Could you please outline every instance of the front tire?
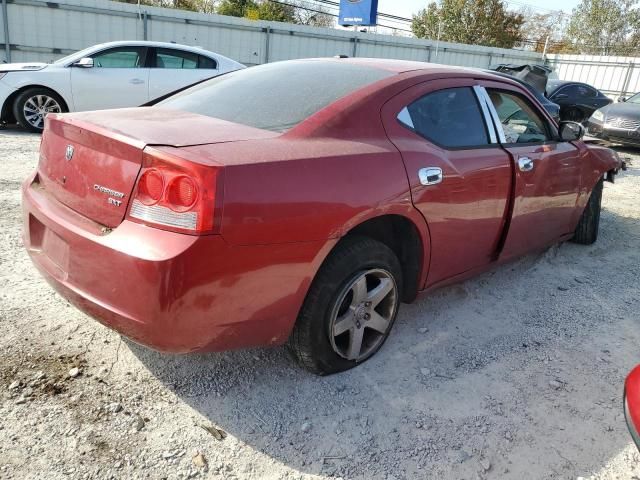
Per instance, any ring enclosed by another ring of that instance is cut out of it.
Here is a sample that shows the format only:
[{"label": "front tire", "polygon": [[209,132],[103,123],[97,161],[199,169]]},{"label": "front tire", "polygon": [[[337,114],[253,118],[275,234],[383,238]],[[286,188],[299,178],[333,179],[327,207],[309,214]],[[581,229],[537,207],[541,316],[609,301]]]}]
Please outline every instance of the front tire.
[{"label": "front tire", "polygon": [[402,291],[402,270],[399,260],[391,249],[382,243],[366,237],[354,237],[344,240],[324,263],[313,282],[310,288],[289,341],[289,348],[302,366],[311,372],[322,375],[330,374],[350,369],[367,360],[378,351],[386,340],[396,319]]},{"label": "front tire", "polygon": [[25,129],[32,132],[39,133],[43,131],[44,127],[44,118],[49,113],[60,113],[66,110],[64,102],[60,96],[47,88],[35,87],[26,90],[18,95],[15,100],[13,107],[14,116],[17,122]]},{"label": "front tire", "polygon": [[599,223],[601,211],[601,203],[603,188],[603,179],[600,179],[593,189],[588,202],[576,228],[572,241],[579,244],[586,245],[591,245],[597,240],[599,228]]}]

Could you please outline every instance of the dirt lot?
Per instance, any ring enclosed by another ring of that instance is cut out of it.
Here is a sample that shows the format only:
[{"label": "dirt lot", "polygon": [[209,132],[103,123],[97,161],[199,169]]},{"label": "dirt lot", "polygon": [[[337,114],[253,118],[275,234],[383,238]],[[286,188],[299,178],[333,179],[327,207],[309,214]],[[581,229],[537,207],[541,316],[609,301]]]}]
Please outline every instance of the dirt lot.
[{"label": "dirt lot", "polygon": [[298,479],[302,478],[411,479],[416,478],[479,479],[625,479],[640,478],[640,456],[629,441],[620,404],[624,376],[640,359],[640,160],[613,185],[606,183],[600,240],[590,248],[567,243],[435,294],[403,308],[390,340],[375,358],[351,372],[320,379],[297,368],[283,348],[181,357],[164,356],[127,342],[70,306],[36,273],[21,245],[20,183],[36,165],[39,137],[14,130],[0,131],[0,241],[0,479],[113,478],[153,478]]}]

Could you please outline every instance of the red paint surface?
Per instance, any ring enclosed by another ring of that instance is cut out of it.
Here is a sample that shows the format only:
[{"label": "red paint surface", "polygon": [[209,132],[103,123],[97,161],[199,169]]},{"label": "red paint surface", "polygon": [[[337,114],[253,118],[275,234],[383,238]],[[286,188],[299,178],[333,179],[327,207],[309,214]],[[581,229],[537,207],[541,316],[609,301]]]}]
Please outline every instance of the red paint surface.
[{"label": "red paint surface", "polygon": [[625,382],[625,387],[626,401],[627,403],[629,416],[628,421],[631,421],[636,432],[640,435],[640,366],[637,366],[628,376]]},{"label": "red paint surface", "polygon": [[[422,244],[418,285],[422,291],[465,278],[507,259],[557,242],[573,231],[593,185],[603,173],[619,165],[607,149],[590,150],[581,143],[553,143],[537,148],[528,147],[506,150],[499,146],[470,150],[446,150],[432,144],[400,125],[395,118],[403,106],[429,91],[450,86],[497,83],[494,77],[481,73],[409,62],[358,61],[399,73],[336,102],[283,135],[200,116],[160,109],[131,109],[47,117],[38,172],[23,186],[24,242],[34,262],[53,286],[82,310],[138,342],[163,351],[180,352],[216,350],[283,343],[291,331],[310,284],[321,265],[341,237],[366,220],[385,215],[402,216],[415,226]],[[191,162],[216,169],[215,225],[210,235],[190,235],[158,229],[127,218],[126,212],[148,146],[170,158],[179,157],[184,168]],[[425,187],[419,184],[417,170],[435,165],[442,168],[446,178],[440,185]],[[525,153],[538,162],[532,176],[514,174],[514,158]],[[95,183],[125,194],[121,208],[106,204],[109,196],[94,189]],[[76,148],[72,161],[63,159],[67,143]],[[507,80],[499,85],[532,97]]]}]

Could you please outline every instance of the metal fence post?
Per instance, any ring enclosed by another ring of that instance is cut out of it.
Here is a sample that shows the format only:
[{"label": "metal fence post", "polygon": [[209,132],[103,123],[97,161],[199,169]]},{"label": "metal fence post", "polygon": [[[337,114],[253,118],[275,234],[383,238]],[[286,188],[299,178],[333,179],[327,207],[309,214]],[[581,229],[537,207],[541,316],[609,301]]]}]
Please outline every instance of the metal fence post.
[{"label": "metal fence post", "polygon": [[353,37],[352,40],[353,42],[352,57],[356,57],[357,55],[357,51],[358,37]]},{"label": "metal fence post", "polygon": [[264,30],[266,34],[265,41],[265,54],[264,63],[269,63],[270,57],[270,38],[271,30],[270,26],[267,26]]},{"label": "metal fence post", "polygon": [[2,12],[4,32],[4,38],[6,61],[7,63],[11,63],[11,52],[9,32],[8,21],[8,13],[7,0],[2,0]]},{"label": "metal fence post", "polygon": [[145,40],[145,42],[148,38],[148,12],[145,10],[143,13],[143,40]]},{"label": "metal fence post", "polygon": [[625,78],[620,95],[622,96],[626,96],[629,85],[635,66],[633,62],[629,62],[629,65],[626,73]]}]

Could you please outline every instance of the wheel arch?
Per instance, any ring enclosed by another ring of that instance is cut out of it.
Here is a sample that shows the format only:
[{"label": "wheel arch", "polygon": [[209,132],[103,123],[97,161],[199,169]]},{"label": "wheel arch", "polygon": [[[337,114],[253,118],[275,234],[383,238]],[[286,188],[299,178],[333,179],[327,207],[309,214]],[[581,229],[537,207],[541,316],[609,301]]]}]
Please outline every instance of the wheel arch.
[{"label": "wheel arch", "polygon": [[29,84],[19,88],[10,94],[6,99],[0,111],[0,119],[8,122],[11,121],[16,121],[13,111],[13,107],[17,97],[22,93],[31,88],[40,88],[48,90],[54,93],[61,98],[64,104],[63,106],[65,111],[69,112],[69,102],[64,95],[49,86],[38,84]]},{"label": "wheel arch", "polygon": [[412,302],[425,284],[427,269],[430,259],[430,242],[426,222],[420,217],[423,224],[422,230],[420,223],[408,216],[396,213],[387,213],[368,218],[353,226],[341,236],[340,240],[333,248],[330,253],[341,245],[344,240],[356,236],[364,236],[378,241],[388,246],[397,256],[401,264],[403,272],[403,284],[402,301],[407,303]]}]

